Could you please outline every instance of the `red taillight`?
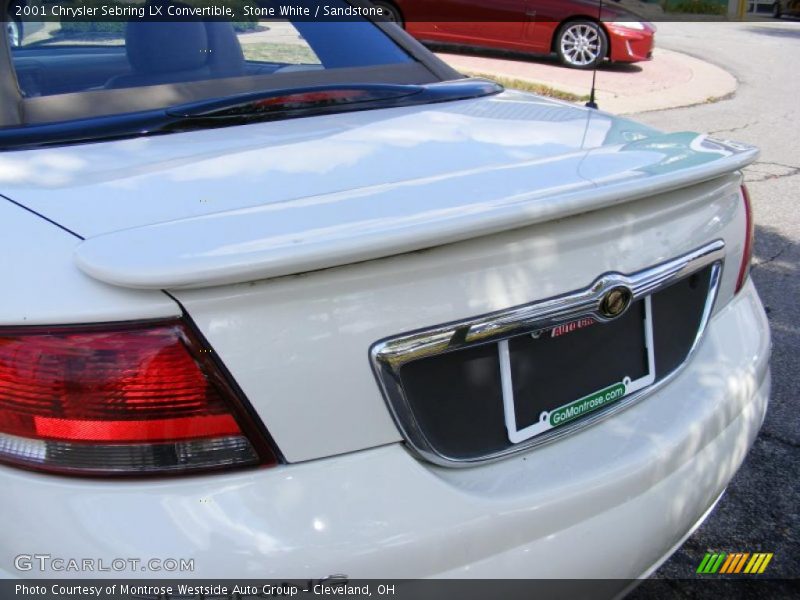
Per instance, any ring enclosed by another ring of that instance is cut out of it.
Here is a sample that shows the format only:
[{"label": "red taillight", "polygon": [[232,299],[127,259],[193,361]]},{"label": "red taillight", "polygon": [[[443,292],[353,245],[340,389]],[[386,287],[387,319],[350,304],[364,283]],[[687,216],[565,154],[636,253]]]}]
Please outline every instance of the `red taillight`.
[{"label": "red taillight", "polygon": [[0,328],[0,460],[14,465],[60,472],[95,474],[132,474],[178,472],[263,463],[277,463],[276,457],[206,348],[182,320],[118,326]]},{"label": "red taillight", "polygon": [[738,275],[735,291],[738,293],[744,285],[749,275],[753,252],[754,232],[755,225],[751,200],[746,186],[742,184],[741,189],[742,197],[745,209],[745,233],[746,235],[743,248],[743,253]]}]

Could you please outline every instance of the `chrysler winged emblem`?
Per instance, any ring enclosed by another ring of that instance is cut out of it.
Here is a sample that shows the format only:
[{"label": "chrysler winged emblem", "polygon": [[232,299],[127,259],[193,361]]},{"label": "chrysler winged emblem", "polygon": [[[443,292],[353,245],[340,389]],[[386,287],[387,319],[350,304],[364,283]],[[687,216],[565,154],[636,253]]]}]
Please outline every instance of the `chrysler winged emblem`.
[{"label": "chrysler winged emblem", "polygon": [[607,318],[616,318],[623,314],[629,306],[633,298],[633,294],[631,290],[624,286],[617,286],[608,291],[603,297],[600,303],[600,313]]}]

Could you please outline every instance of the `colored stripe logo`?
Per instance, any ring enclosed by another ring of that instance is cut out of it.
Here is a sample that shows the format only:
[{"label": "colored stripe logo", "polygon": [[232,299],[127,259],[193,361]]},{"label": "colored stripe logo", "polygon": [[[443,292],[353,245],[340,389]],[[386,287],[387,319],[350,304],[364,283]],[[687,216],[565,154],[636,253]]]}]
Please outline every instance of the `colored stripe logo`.
[{"label": "colored stripe logo", "polygon": [[721,553],[706,553],[696,571],[699,574],[760,574],[764,573],[773,556],[773,553]]}]

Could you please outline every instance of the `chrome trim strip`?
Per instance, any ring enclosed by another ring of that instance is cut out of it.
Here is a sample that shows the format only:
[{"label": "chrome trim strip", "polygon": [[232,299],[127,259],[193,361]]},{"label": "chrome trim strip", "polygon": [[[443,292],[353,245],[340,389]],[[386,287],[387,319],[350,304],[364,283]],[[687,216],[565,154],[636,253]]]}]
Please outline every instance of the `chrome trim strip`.
[{"label": "chrome trim strip", "polygon": [[[465,467],[492,461],[563,437],[615,414],[658,390],[675,376],[688,361],[699,345],[711,315],[717,294],[725,257],[725,242],[716,240],[684,255],[629,275],[613,272],[602,275],[586,288],[560,296],[390,338],[377,342],[369,349],[372,367],[394,420],[411,449],[420,457],[435,464],[452,467]],[[610,321],[600,313],[600,304],[605,293],[614,287],[626,285],[633,293],[634,300],[643,298],[703,269],[712,264],[708,295],[696,337],[683,364],[656,383],[584,418],[498,452],[470,459],[452,458],[441,453],[426,439],[406,399],[400,378],[400,368],[408,362],[476,345],[496,342],[585,317],[591,317],[602,322]]]}]

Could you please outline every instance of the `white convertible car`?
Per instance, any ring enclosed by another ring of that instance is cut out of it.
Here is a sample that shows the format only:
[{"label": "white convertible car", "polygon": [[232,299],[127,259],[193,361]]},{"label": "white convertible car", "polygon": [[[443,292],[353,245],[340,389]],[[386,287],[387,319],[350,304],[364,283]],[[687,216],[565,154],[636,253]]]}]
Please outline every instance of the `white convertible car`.
[{"label": "white convertible car", "polygon": [[[193,577],[586,577],[633,578],[648,574],[677,548],[719,498],[748,451],[764,418],[770,387],[770,336],[762,304],[748,277],[754,221],[740,169],[756,158],[756,149],[691,133],[667,134],[605,113],[514,91],[454,72],[395,26],[361,21],[334,23],[274,23],[241,33],[228,23],[131,21],[117,31],[73,37],[50,26],[34,41],[13,49],[0,38],[0,577],[86,577],[63,561],[170,558],[193,560]],[[109,575],[148,576],[123,569]]]}]

